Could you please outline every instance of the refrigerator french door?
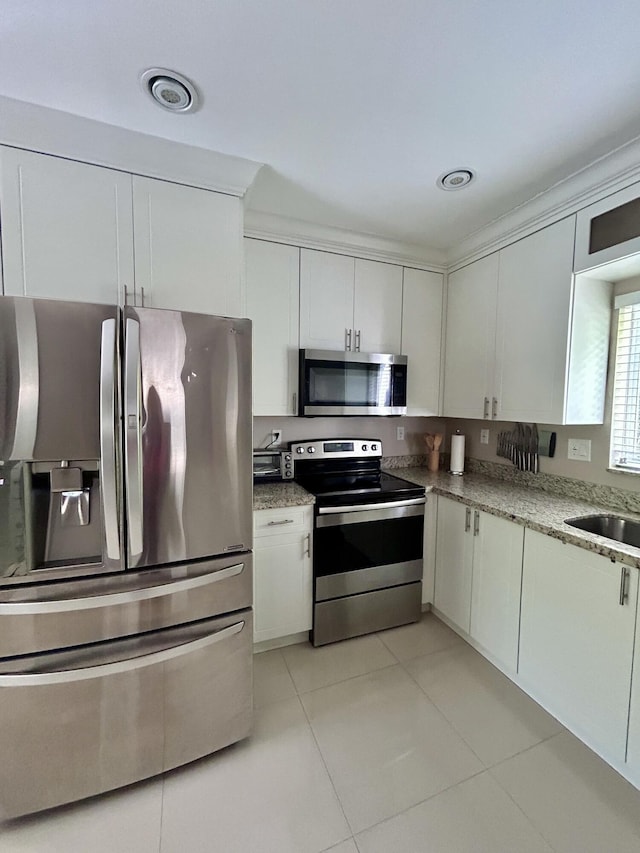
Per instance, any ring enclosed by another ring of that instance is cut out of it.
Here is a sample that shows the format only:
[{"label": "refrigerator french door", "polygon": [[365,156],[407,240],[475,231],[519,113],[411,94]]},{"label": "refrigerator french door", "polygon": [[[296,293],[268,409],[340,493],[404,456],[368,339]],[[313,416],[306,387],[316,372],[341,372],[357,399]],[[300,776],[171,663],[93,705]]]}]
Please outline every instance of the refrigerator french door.
[{"label": "refrigerator french door", "polygon": [[99,793],[192,760],[247,736],[251,725],[252,554],[251,322],[162,310],[0,297],[0,754],[0,817],[11,817]]}]

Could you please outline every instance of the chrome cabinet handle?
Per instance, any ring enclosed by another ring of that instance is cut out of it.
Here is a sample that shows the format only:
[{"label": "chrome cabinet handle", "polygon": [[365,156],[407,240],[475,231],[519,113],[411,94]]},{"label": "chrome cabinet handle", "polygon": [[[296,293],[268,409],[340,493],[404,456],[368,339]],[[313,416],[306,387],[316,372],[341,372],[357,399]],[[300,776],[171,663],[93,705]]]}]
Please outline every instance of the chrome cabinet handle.
[{"label": "chrome cabinet handle", "polygon": [[358,329],[355,333],[355,350],[356,352],[360,352],[361,342],[361,330]]},{"label": "chrome cabinet handle", "polygon": [[471,524],[471,510],[468,506],[466,509],[465,516],[465,532],[469,532]]},{"label": "chrome cabinet handle", "polygon": [[145,293],[144,286],[141,286],[141,307],[145,307]]},{"label": "chrome cabinet handle", "polygon": [[129,295],[128,288],[125,284],[123,287],[124,295],[124,304],[126,307],[129,303]]},{"label": "chrome cabinet handle", "polygon": [[479,534],[479,523],[480,519],[479,512],[478,510],[474,511],[474,526],[473,535],[476,536]]},{"label": "chrome cabinet handle", "polygon": [[627,581],[629,575],[629,571],[626,567],[622,566],[621,569],[620,594],[619,595],[619,604],[623,606],[628,598]]},{"label": "chrome cabinet handle", "polygon": [[294,392],[292,396],[292,406],[293,414],[297,416],[297,393]]},{"label": "chrome cabinet handle", "polygon": [[352,343],[352,329],[345,329],[345,347],[346,351],[351,351]]},{"label": "chrome cabinet handle", "polygon": [[497,415],[498,401],[496,397],[492,397],[492,419],[497,419]]},{"label": "chrome cabinet handle", "polygon": [[103,321],[102,326],[100,365],[100,485],[107,557],[111,560],[120,561],[120,553],[119,523],[116,478],[116,453],[115,392],[116,318]]},{"label": "chrome cabinet handle", "polygon": [[137,321],[127,318],[126,326],[124,379],[125,399],[125,466],[127,482],[126,496],[128,516],[129,554],[131,558],[138,558],[143,553],[143,486],[141,424],[141,374],[140,327]]},{"label": "chrome cabinet handle", "polygon": [[294,521],[293,519],[284,519],[286,520],[275,521],[271,521],[267,523],[267,526],[277,526],[290,524],[295,522]]},{"label": "chrome cabinet handle", "polygon": [[304,556],[310,557],[311,555],[311,533],[309,533],[305,536],[305,540],[306,544],[304,552]]},{"label": "chrome cabinet handle", "polygon": [[490,401],[488,397],[485,397],[484,400],[483,419],[489,419],[489,411]]}]

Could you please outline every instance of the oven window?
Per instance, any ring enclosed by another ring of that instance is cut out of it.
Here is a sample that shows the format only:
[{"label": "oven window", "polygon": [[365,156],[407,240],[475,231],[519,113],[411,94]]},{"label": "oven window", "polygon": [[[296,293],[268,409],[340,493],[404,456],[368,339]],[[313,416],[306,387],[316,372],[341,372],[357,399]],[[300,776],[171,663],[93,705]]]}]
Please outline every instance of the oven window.
[{"label": "oven window", "polygon": [[424,515],[417,515],[408,517],[316,528],[314,535],[314,572],[316,577],[409,561],[423,559],[423,545]]},{"label": "oven window", "polygon": [[392,405],[392,379],[391,364],[359,363],[320,361],[306,361],[307,404],[313,405],[376,407],[388,407]]}]

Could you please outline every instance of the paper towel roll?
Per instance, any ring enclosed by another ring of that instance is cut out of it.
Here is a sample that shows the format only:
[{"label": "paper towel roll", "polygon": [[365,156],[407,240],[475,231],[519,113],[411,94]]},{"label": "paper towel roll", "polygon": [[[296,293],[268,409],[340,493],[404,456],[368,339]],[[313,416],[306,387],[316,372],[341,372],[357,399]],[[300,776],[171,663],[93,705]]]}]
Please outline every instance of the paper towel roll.
[{"label": "paper towel roll", "polygon": [[465,435],[458,433],[452,435],[451,440],[450,469],[450,473],[455,474],[463,474],[464,470]]}]

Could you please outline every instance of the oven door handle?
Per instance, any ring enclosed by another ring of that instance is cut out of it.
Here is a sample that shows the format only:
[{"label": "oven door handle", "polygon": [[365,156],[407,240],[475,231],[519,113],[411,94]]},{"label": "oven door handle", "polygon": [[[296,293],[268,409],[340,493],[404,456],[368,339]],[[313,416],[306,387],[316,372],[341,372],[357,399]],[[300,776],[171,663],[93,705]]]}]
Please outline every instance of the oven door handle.
[{"label": "oven door handle", "polygon": [[382,511],[388,509],[420,505],[426,504],[426,497],[422,497],[404,500],[364,504],[358,504],[343,506],[322,507],[318,509],[318,515],[329,515],[340,514],[350,512],[373,511]]}]

